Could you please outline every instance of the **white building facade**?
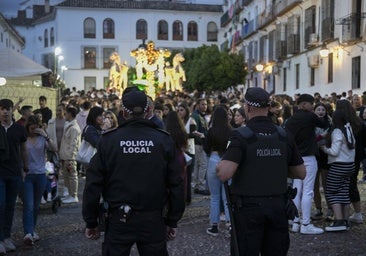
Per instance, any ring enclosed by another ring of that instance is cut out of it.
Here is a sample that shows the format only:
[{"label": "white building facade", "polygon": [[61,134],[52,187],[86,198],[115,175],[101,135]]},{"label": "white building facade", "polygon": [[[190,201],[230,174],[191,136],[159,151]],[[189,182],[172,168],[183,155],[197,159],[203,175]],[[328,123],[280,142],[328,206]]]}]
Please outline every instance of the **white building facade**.
[{"label": "white building facade", "polygon": [[[19,33],[26,37],[26,46],[23,53],[35,61],[55,71],[70,88],[75,86],[79,90],[88,90],[93,87],[98,88],[104,88],[108,82],[108,74],[110,66],[109,57],[112,52],[117,51],[120,55],[122,62],[126,62],[128,66],[135,66],[135,59],[130,56],[130,51],[135,49],[146,39],[146,43],[151,40],[155,43],[155,48],[177,49],[195,48],[204,45],[218,44],[218,39],[220,35],[220,18],[222,14],[222,5],[195,4],[165,1],[152,1],[148,2],[132,1],[88,1],[84,0],[76,1],[67,0],[57,6],[50,6],[49,1],[45,0],[44,14],[35,18],[30,25],[27,11],[12,21]],[[33,12],[42,12],[39,8],[32,7]],[[23,20],[19,17],[23,14]]]},{"label": "white building facade", "polygon": [[4,16],[0,13],[0,49],[4,48],[8,48],[20,53],[21,53],[25,43],[23,38],[8,22]]},{"label": "white building facade", "polygon": [[276,94],[286,94],[292,96],[296,93],[313,93],[318,92],[323,96],[334,92],[338,94],[351,90],[355,93],[361,94],[366,90],[366,86],[363,82],[366,77],[366,53],[365,49],[366,35],[366,1],[360,0],[255,0],[227,0],[224,6],[224,13],[221,19],[221,26],[224,30],[220,43],[222,49],[226,48],[233,52],[245,55],[248,72],[246,87],[258,86]]}]

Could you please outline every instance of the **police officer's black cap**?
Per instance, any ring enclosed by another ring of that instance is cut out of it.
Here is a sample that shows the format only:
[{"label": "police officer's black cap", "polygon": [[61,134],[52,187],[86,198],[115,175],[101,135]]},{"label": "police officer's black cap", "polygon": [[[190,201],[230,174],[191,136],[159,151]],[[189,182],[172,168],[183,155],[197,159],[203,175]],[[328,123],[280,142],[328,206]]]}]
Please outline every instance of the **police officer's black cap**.
[{"label": "police officer's black cap", "polygon": [[247,105],[259,108],[264,108],[269,106],[270,99],[270,95],[267,91],[262,88],[256,87],[252,87],[247,89],[245,95],[244,100]]},{"label": "police officer's black cap", "polygon": [[0,102],[0,107],[2,107],[6,109],[8,109],[13,108],[14,104],[13,101],[12,101],[9,99],[1,99]]},{"label": "police officer's black cap", "polygon": [[147,111],[148,107],[148,104],[147,97],[144,91],[139,90],[137,87],[129,87],[127,88],[126,88],[122,96],[122,106],[124,110],[125,111],[130,114],[141,114]]},{"label": "police officer's black cap", "polygon": [[302,102],[308,102],[312,104],[314,103],[314,97],[312,95],[308,94],[301,94],[297,100],[297,104],[300,104]]}]

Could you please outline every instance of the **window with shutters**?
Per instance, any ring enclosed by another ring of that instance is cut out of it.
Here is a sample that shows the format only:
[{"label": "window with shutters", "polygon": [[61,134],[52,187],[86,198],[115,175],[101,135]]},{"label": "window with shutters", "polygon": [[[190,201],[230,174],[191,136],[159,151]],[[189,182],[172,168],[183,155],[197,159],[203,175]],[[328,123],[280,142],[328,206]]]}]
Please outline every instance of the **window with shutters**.
[{"label": "window with shutters", "polygon": [[112,19],[108,18],[103,21],[103,38],[106,39],[111,39],[115,38],[115,34],[114,21]]},{"label": "window with shutters", "polygon": [[310,86],[314,86],[315,84],[315,68],[310,68]]},{"label": "window with shutters", "polygon": [[296,64],[295,67],[295,88],[298,89],[299,89],[300,85],[300,64]]},{"label": "window with shutters", "polygon": [[287,89],[287,68],[283,68],[283,91],[285,92]]},{"label": "window with shutters", "polygon": [[217,26],[215,22],[209,22],[207,26],[207,41],[212,42],[217,42],[218,38],[218,30]]},{"label": "window with shutters", "polygon": [[181,21],[175,21],[173,24],[173,40],[182,41],[183,39],[183,25]]},{"label": "window with shutters", "polygon": [[96,47],[85,47],[83,48],[84,64],[84,68],[89,69],[97,68],[96,67]]},{"label": "window with shutters", "polygon": [[351,80],[352,85],[352,89],[359,89],[360,87],[360,80],[361,62],[361,57],[359,56],[357,57],[352,58],[352,82]]},{"label": "window with shutters", "polygon": [[254,41],[253,46],[253,58],[255,63],[259,62],[258,61],[258,41]]},{"label": "window with shutters", "polygon": [[322,41],[324,41],[335,38],[334,37],[334,0],[322,0],[321,10],[322,16],[321,28],[322,34],[321,32],[322,37]]},{"label": "window with shutters", "polygon": [[147,39],[148,30],[147,29],[147,24],[146,20],[140,19],[136,22],[136,39],[143,39],[141,40]]},{"label": "window with shutters", "polygon": [[299,52],[300,52],[300,16],[296,16],[294,15],[288,18],[287,27],[288,31],[287,36],[287,54],[295,54]]},{"label": "window with shutters", "polygon": [[316,33],[316,6],[311,6],[305,10],[305,26],[304,37],[305,47],[313,46],[310,44],[309,46],[309,43],[313,43],[311,41],[311,35]]},{"label": "window with shutters", "polygon": [[55,44],[55,34],[53,26],[50,31],[50,46],[54,46]]},{"label": "window with shutters", "polygon": [[164,20],[160,20],[158,24],[158,40],[168,40],[168,23]]},{"label": "window with shutters", "polygon": [[96,27],[95,20],[92,18],[86,18],[84,21],[84,38],[96,38]]},{"label": "window with shutters", "polygon": [[104,47],[102,50],[103,57],[102,55],[103,61],[103,68],[105,69],[109,69],[111,66],[110,57],[112,53],[116,51],[116,48]]},{"label": "window with shutters", "polygon": [[198,30],[197,23],[193,21],[190,21],[188,24],[188,41],[197,41],[198,39]]},{"label": "window with shutters", "polygon": [[275,61],[274,50],[275,36],[275,32],[274,30],[270,32],[268,36],[268,60],[269,62],[273,62]]},{"label": "window with shutters", "polygon": [[253,61],[254,60],[253,55],[253,43],[255,42],[251,41],[248,46],[248,59],[247,61],[249,70],[250,69],[252,69],[254,64]]},{"label": "window with shutters", "polygon": [[333,81],[333,53],[329,53],[328,58],[328,83],[332,83]]},{"label": "window with shutters", "polygon": [[84,77],[84,90],[86,91],[90,91],[94,88],[96,88],[96,77]]},{"label": "window with shutters", "polygon": [[44,47],[47,48],[48,46],[48,42],[49,38],[48,35],[48,31],[46,28],[44,31]]},{"label": "window with shutters", "polygon": [[286,58],[287,56],[287,51],[286,32],[286,24],[281,23],[276,25],[275,40],[275,58],[278,60],[282,60]]},{"label": "window with shutters", "polygon": [[259,45],[260,43],[259,48],[259,62],[263,63],[267,62],[266,49],[267,36],[263,36],[260,38]]}]

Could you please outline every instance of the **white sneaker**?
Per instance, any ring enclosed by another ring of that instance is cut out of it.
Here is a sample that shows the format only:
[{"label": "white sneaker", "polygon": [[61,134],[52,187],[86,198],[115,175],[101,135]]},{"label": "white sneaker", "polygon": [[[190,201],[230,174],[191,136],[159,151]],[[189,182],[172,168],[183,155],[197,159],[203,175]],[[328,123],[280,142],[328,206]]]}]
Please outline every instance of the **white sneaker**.
[{"label": "white sneaker", "polygon": [[5,239],[4,240],[4,246],[7,252],[11,251],[15,251],[16,250],[16,246],[15,246],[13,241],[9,238]]},{"label": "white sneaker", "polygon": [[0,255],[6,255],[6,250],[4,244],[4,242],[0,242]]},{"label": "white sneaker", "polygon": [[68,197],[69,195],[68,189],[69,188],[65,187],[63,189],[63,197]]},{"label": "white sneaker", "polygon": [[33,238],[34,242],[36,242],[40,240],[40,238],[38,234],[34,231],[33,232]]},{"label": "white sneaker", "polygon": [[303,234],[320,234],[324,233],[324,230],[321,228],[316,227],[312,224],[310,224],[306,225],[302,224],[300,229],[300,233]]},{"label": "white sneaker", "polygon": [[361,213],[357,213],[355,212],[349,217],[349,221],[355,223],[359,224],[363,223],[363,217]]},{"label": "white sneaker", "polygon": [[64,200],[67,200],[72,197],[69,195],[68,196],[61,198],[62,203]]},{"label": "white sneaker", "polygon": [[48,193],[47,196],[47,202],[51,202],[52,201],[52,197],[51,193]]},{"label": "white sneaker", "polygon": [[48,202],[44,199],[43,195],[41,199],[41,204],[46,204]]},{"label": "white sneaker", "polygon": [[300,230],[300,223],[296,222],[293,222],[292,226],[290,230],[290,231],[294,233],[298,233]]},{"label": "white sneaker", "polygon": [[79,201],[77,197],[70,197],[64,200],[61,201],[65,204],[74,203],[78,203]]},{"label": "white sneaker", "polygon": [[23,239],[24,244],[29,245],[33,245],[34,243],[33,237],[32,234],[29,233],[25,235]]}]

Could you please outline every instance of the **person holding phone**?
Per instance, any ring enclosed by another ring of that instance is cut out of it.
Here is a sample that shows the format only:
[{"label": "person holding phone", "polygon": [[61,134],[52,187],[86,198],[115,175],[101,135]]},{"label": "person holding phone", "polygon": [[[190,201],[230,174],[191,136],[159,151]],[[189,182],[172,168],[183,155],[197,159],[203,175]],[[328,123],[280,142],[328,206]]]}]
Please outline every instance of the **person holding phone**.
[{"label": "person holding phone", "polygon": [[28,159],[29,170],[25,174],[22,186],[21,195],[23,203],[23,227],[25,236],[23,240],[26,245],[32,245],[39,240],[39,237],[35,230],[40,204],[46,185],[47,178],[46,175],[46,150],[53,151],[53,152],[57,151],[57,146],[42,127],[42,124],[38,116],[33,115],[28,118],[26,125],[26,129],[28,136],[26,143],[26,146],[29,158]]}]

